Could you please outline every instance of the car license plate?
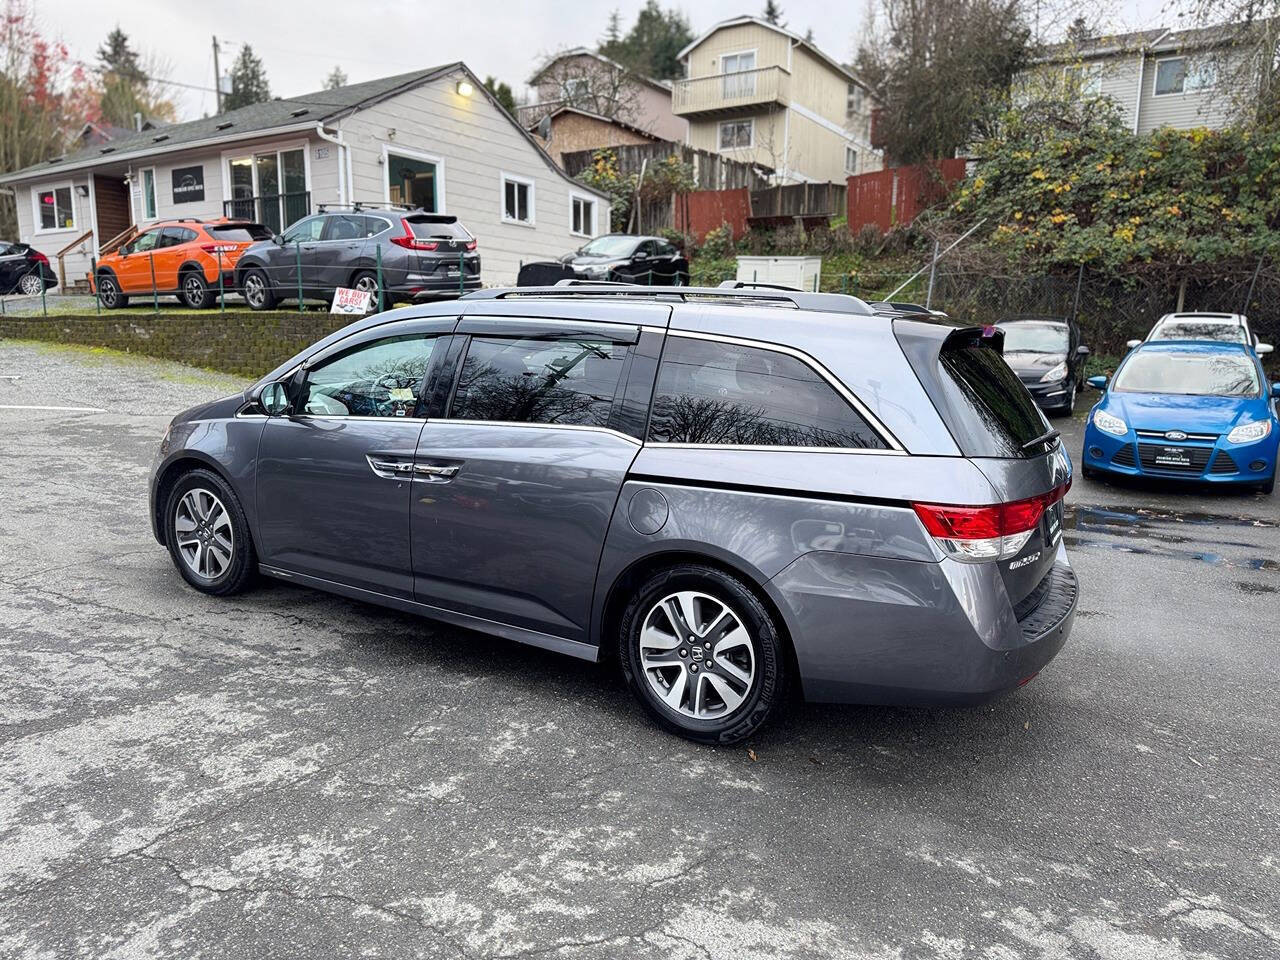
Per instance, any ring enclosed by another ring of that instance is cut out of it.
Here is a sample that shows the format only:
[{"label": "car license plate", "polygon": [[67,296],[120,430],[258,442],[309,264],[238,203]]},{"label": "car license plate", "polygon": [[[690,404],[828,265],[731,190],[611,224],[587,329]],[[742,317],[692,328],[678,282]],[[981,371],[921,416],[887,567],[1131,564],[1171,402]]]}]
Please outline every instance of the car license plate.
[{"label": "car license plate", "polygon": [[459,274],[459,270],[456,266],[452,266],[447,268],[447,275],[450,277],[457,277]]},{"label": "car license plate", "polygon": [[1163,446],[1158,449],[1154,458],[1154,464],[1161,466],[1167,466],[1187,469],[1193,465],[1187,448]]}]

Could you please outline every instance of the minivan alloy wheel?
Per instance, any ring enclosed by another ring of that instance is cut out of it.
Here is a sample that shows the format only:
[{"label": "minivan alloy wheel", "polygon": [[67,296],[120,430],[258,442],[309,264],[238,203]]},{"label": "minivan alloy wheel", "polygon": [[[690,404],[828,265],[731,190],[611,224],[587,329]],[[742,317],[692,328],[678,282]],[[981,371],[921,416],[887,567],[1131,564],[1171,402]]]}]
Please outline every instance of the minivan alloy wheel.
[{"label": "minivan alloy wheel", "polygon": [[208,489],[197,487],[186,492],[182,497],[174,514],[174,534],[178,552],[189,570],[205,580],[218,580],[231,565],[235,552],[234,534],[229,514],[220,499]]},{"label": "minivan alloy wheel", "polygon": [[246,300],[251,306],[258,307],[262,305],[265,299],[266,290],[264,280],[258,274],[250,274],[243,280],[243,294]]},{"label": "minivan alloy wheel", "polygon": [[39,295],[43,289],[43,282],[41,278],[35,274],[28,274],[23,276],[19,282],[19,291],[25,295]]},{"label": "minivan alloy wheel", "polygon": [[658,601],[645,616],[639,639],[640,666],[652,691],[670,708],[688,717],[700,720],[720,719],[733,713],[746,699],[755,678],[756,668],[753,641],[739,614],[721,600],[698,591],[679,591]]}]

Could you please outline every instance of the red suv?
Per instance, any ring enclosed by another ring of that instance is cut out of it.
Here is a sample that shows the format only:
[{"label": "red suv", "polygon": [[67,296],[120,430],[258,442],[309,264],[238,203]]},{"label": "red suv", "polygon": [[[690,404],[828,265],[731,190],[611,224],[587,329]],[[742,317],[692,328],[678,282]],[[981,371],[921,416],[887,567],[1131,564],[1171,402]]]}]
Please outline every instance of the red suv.
[{"label": "red suv", "polygon": [[159,222],[136,234],[98,260],[93,280],[100,302],[109,309],[126,306],[131,295],[176,295],[183,305],[196,309],[211,307],[216,301],[221,266],[224,290],[234,291],[234,270],[241,254],[254,243],[271,237],[271,232],[262,225],[243,221],[179,219]]}]

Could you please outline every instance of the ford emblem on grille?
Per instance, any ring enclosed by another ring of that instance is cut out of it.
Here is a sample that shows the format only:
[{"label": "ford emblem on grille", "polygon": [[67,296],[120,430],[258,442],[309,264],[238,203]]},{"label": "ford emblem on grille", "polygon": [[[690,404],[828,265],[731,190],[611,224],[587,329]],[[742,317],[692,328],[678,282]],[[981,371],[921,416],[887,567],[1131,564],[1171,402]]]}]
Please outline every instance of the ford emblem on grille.
[{"label": "ford emblem on grille", "polygon": [[1182,441],[1187,439],[1187,435],[1185,432],[1177,430],[1166,431],[1164,435],[1165,439],[1172,441]]}]

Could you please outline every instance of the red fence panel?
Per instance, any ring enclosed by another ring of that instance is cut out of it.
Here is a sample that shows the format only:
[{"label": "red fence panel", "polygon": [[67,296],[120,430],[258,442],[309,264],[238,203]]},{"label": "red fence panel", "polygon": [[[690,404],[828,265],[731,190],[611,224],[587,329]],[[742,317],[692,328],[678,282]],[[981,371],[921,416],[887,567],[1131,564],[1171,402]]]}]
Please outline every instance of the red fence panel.
[{"label": "red fence panel", "polygon": [[931,167],[922,165],[886,168],[880,171],[848,177],[847,216],[849,229],[855,233],[867,224],[873,224],[883,232],[898,224],[908,224],[922,211],[944,199],[956,182],[964,177],[966,161],[962,158],[948,158]]},{"label": "red fence panel", "polygon": [[708,233],[724,224],[729,224],[735,238],[741,237],[747,231],[747,219],[751,213],[750,191],[746,188],[739,189],[695,191],[675,197],[675,219],[676,229],[694,236],[700,243]]}]

